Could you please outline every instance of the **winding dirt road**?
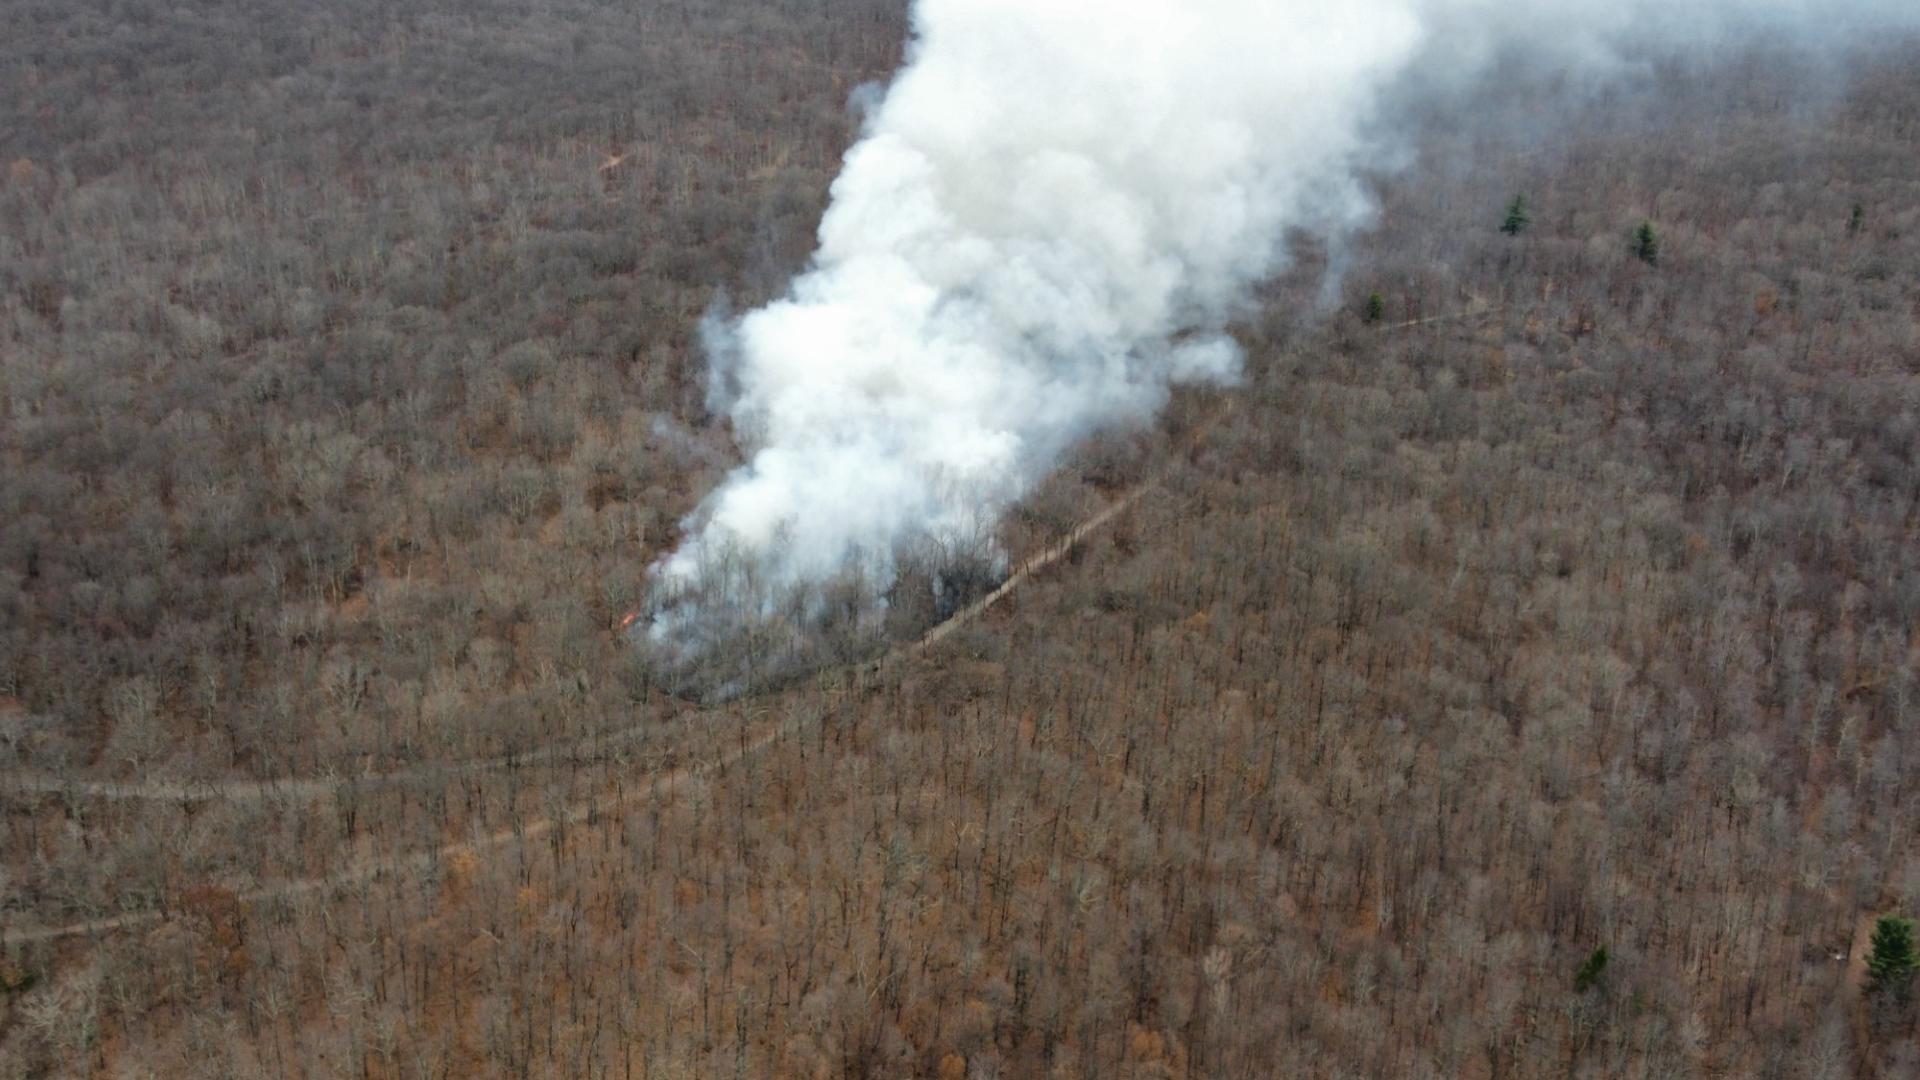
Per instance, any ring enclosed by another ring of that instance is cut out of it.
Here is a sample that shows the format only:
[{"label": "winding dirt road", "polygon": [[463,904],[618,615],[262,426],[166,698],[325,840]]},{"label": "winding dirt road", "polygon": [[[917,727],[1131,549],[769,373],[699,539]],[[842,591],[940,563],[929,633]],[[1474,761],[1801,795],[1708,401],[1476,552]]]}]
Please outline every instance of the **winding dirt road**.
[{"label": "winding dirt road", "polygon": [[[327,893],[371,881],[415,875],[464,854],[480,854],[504,846],[542,837],[555,829],[574,824],[644,801],[673,795],[694,778],[725,769],[797,730],[805,722],[803,716],[770,726],[751,739],[710,760],[677,767],[654,776],[643,785],[579,803],[562,814],[497,830],[473,840],[452,843],[407,854],[370,858],[330,875],[284,881],[241,892],[236,899],[246,905],[293,899],[312,894]],[[90,937],[162,923],[168,914],[157,907],[49,927],[11,928],[0,934],[0,944],[10,946],[77,937]]]},{"label": "winding dirt road", "polygon": [[[804,713],[771,726],[707,761],[677,767],[635,788],[579,803],[559,815],[527,822],[480,837],[407,854],[372,858],[330,875],[275,883],[239,893],[238,901],[248,904],[285,900],[398,876],[417,874],[463,854],[479,854],[506,845],[537,838],[559,828],[677,792],[693,778],[726,769],[793,734],[811,718]],[[15,775],[0,781],[0,789],[109,798],[184,800],[256,800],[280,797],[312,798],[333,793],[348,784],[403,783],[431,775],[455,776],[519,765],[547,764],[636,738],[654,727],[646,724],[590,740],[530,753],[366,777],[193,783],[80,781],[52,777]],[[1092,535],[1137,504],[1146,493],[1159,485],[1235,407],[1229,398],[1191,432],[1175,459],[1081,522],[1055,542],[1021,562],[1000,586],[912,641],[850,671],[856,681],[868,680],[896,662],[928,652],[956,631],[979,619],[1037,574],[1058,563]],[[10,928],[0,933],[0,943],[8,946],[77,937],[90,937],[157,924],[167,917],[161,909],[147,909],[53,926]]]},{"label": "winding dirt road", "polygon": [[[329,875],[284,881],[244,891],[237,898],[247,904],[285,900],[392,877],[416,874],[463,854],[479,854],[634,805],[675,794],[692,779],[729,768],[795,732],[812,718],[803,712],[736,743],[720,755],[654,775],[649,782],[580,803],[555,816],[533,820],[474,839],[409,853],[374,857]],[[351,785],[400,784],[431,777],[452,776],[576,760],[658,729],[651,723],[541,750],[366,776],[250,781],[166,782],[87,781],[23,774],[0,777],[0,792],[60,793],[97,798],[202,801],[321,797]],[[1021,562],[998,587],[915,640],[850,670],[854,682],[865,681],[897,662],[929,652],[954,633],[976,621],[1036,575],[1062,560],[1089,537],[1135,506],[1150,491],[1160,487],[1173,472],[1237,406],[1227,397],[1183,441],[1179,452],[1128,491],[1073,527],[1063,537]],[[105,934],[157,924],[168,917],[162,909],[146,909],[52,926],[8,928],[0,933],[0,943],[7,946]],[[1476,307],[1467,311],[1382,328],[1397,330],[1494,314],[1503,308]]]},{"label": "winding dirt road", "polygon": [[[399,786],[426,780],[454,778],[521,767],[538,767],[587,761],[610,748],[630,743],[658,729],[652,721],[558,745],[464,761],[433,763],[388,772],[260,779],[151,780],[91,780],[36,773],[0,773],[0,794],[58,794],[73,798],[183,802],[250,802],[321,798],[348,788]],[[924,653],[1001,601],[1035,573],[1054,564],[1087,537],[1130,508],[1166,476],[1163,468],[1081,523],[1048,548],[1022,562],[997,589],[964,608],[914,642],[864,666],[869,672],[900,657]],[[1493,315],[1505,310],[1502,306],[1474,306],[1465,311],[1381,326],[1379,332],[1393,332]],[[1232,407],[1230,398],[1190,434],[1181,450],[1189,454]]]}]

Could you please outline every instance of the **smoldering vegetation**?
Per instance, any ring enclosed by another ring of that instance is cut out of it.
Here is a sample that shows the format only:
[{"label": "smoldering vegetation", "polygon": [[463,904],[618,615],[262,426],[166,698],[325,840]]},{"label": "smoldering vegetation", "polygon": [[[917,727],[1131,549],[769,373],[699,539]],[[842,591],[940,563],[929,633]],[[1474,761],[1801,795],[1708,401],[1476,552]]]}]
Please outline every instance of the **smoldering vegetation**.
[{"label": "smoldering vegetation", "polygon": [[[885,558],[848,556],[826,581],[784,580],[771,573],[762,553],[741,547],[709,549],[705,562],[670,592],[657,592],[637,611],[625,637],[633,649],[628,666],[651,686],[688,701],[713,703],[764,694],[819,676],[839,684],[871,674],[873,664],[922,640],[1006,582],[1023,563],[1025,558],[1064,544],[1081,524],[1119,500],[1137,494],[1158,467],[1172,462],[1193,448],[1201,423],[1221,412],[1223,397],[1189,393],[1175,398],[1161,424],[1149,429],[1115,428],[1084,440],[1063,462],[1063,467],[996,522],[979,517],[963,531],[919,532],[897,538]],[[1022,564],[1015,564],[1006,553],[1021,552]]]},{"label": "smoldering vegetation", "polygon": [[855,579],[890,593],[897,546],[971,543],[1091,432],[1148,421],[1176,385],[1235,382],[1243,358],[1226,325],[1249,311],[1253,288],[1291,263],[1297,234],[1340,246],[1374,214],[1364,178],[1397,169],[1423,132],[1451,129],[1484,81],[1515,76],[1545,88],[1529,122],[1544,126],[1660,66],[1685,74],[1736,51],[1780,46],[1805,59],[1799,93],[1809,111],[1828,98],[1844,51],[1920,23],[1912,5],[1860,0],[1814,8],[1782,0],[1718,0],[1679,7],[1649,0],[1551,0],[1499,15],[1461,0],[1381,0],[1363,5],[1274,4],[1260,0],[1049,0],[924,0],[914,5],[907,63],[871,103],[832,189],[811,261],[777,299],[737,317],[715,314],[705,336],[713,407],[726,415],[745,458],[687,519],[675,550],[655,564],[650,643],[689,659],[740,619],[803,631],[790,613]]},{"label": "smoldering vegetation", "polygon": [[628,633],[647,678],[669,694],[708,704],[778,689],[805,677],[827,673],[850,676],[856,668],[920,637],[990,592],[1006,578],[1007,561],[995,536],[984,528],[966,537],[925,533],[900,538],[885,559],[846,557],[837,573],[821,581],[776,579],[759,553],[736,546],[708,547],[698,568],[679,580],[672,591],[657,595]]},{"label": "smoldering vegetation", "polygon": [[[7,773],[182,782],[297,775],[331,786],[325,797],[122,801],[0,785],[0,932],[128,911],[155,912],[138,930],[0,947],[0,1073],[195,1076],[1673,1077],[1900,1078],[1916,1071],[1912,1002],[1874,989],[1863,962],[1872,917],[1920,910],[1916,500],[1920,498],[1920,45],[1893,37],[1827,65],[1784,43],[1639,68],[1599,90],[1509,68],[1364,180],[1378,223],[1342,248],[1310,241],[1233,328],[1248,357],[1235,408],[1188,452],[1211,402],[1179,391],[1153,427],[1075,450],[996,527],[1011,565],[1156,469],[1167,482],[992,616],[860,687],[809,682],[698,708],[661,693],[620,630],[685,518],[741,457],[707,402],[696,328],[719,280],[751,311],[801,270],[848,144],[847,92],[894,69],[906,28],[896,4],[468,5],[14,5],[7,32],[0,201],[0,761]],[[266,903],[241,902],[255,886],[323,876],[480,836],[499,843]],[[512,765],[367,784],[362,772],[457,764],[502,752]],[[1477,307],[1485,317],[1390,328]],[[1502,233],[1517,194],[1530,223]]]}]

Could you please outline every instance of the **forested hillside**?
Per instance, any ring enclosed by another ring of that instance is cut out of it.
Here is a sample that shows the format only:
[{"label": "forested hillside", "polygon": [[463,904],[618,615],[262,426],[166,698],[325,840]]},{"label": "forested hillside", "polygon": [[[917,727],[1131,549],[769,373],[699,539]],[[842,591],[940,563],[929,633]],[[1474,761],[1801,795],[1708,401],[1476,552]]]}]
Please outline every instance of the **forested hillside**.
[{"label": "forested hillside", "polygon": [[906,22],[900,1],[320,3],[12,3],[0,83],[0,1076],[1159,1077],[1920,1077],[1915,1009],[1867,970],[1873,920],[1920,911],[1920,42],[1887,42],[1834,68],[1783,47],[1636,68],[1596,91],[1518,69],[1473,103],[1406,109],[1419,153],[1377,184],[1379,226],[1337,253],[1303,236],[1297,266],[1238,328],[1251,364],[1242,387],[1178,397],[1158,428],[1097,438],[1001,528],[1015,565],[1125,498],[1128,508],[939,642],[716,705],[671,697],[621,631],[679,520],[739,456],[707,408],[697,328],[710,305],[764,300],[800,265],[856,117],[847,95],[898,64]]}]

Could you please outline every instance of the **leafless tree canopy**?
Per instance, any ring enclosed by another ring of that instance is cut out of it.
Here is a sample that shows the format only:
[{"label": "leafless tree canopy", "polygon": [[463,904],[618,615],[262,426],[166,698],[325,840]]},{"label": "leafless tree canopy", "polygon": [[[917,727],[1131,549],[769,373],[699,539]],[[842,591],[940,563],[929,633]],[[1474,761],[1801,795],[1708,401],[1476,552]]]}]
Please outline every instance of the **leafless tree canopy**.
[{"label": "leafless tree canopy", "polygon": [[[1851,56],[1844,81],[1781,49],[1640,72],[1589,100],[1523,69],[1457,116],[1405,105],[1420,155],[1378,185],[1381,225],[1348,251],[1312,245],[1238,330],[1252,371],[1232,395],[1179,397],[1157,430],[1103,435],[979,543],[905,550],[890,591],[850,568],[844,580],[734,627],[693,684],[631,643],[648,565],[739,452],[708,412],[696,328],[717,290],[757,303],[800,267],[854,119],[847,94],[896,66],[906,25],[900,0],[16,2],[0,22],[0,1030],[0,1075],[323,1077],[1916,1077],[1915,1015],[1861,991],[1873,919],[1920,907],[1920,43]],[[1128,509],[975,622],[858,680],[846,667],[920,635],[1104,508],[1137,492]],[[1518,192],[1532,220],[1517,236],[1499,230]],[[1640,223],[1657,229],[1658,261],[1635,258]]]}]

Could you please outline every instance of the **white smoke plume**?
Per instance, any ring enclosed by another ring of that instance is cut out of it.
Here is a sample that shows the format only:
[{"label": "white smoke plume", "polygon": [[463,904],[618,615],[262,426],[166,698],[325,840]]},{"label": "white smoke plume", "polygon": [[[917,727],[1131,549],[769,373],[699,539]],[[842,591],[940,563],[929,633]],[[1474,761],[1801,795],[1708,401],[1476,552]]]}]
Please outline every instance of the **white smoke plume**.
[{"label": "white smoke plume", "polygon": [[907,62],[876,106],[834,186],[812,264],[781,300],[709,330],[719,396],[750,456],[689,519],[684,545],[654,568],[665,607],[653,625],[656,641],[684,637],[713,612],[715,577],[747,575],[771,590],[830,579],[853,559],[884,584],[896,546],[914,536],[974,536],[1038,481],[1074,441],[1101,427],[1149,418],[1179,382],[1232,382],[1241,358],[1222,328],[1243,308],[1250,287],[1280,270],[1286,232],[1299,227],[1330,235],[1365,223],[1370,207],[1356,174],[1387,160],[1379,104],[1415,84],[1465,83],[1517,43],[1589,67],[1604,65],[1627,35],[1674,45],[1711,42],[1736,29],[1915,19],[1906,2],[1534,0],[918,0]]}]

